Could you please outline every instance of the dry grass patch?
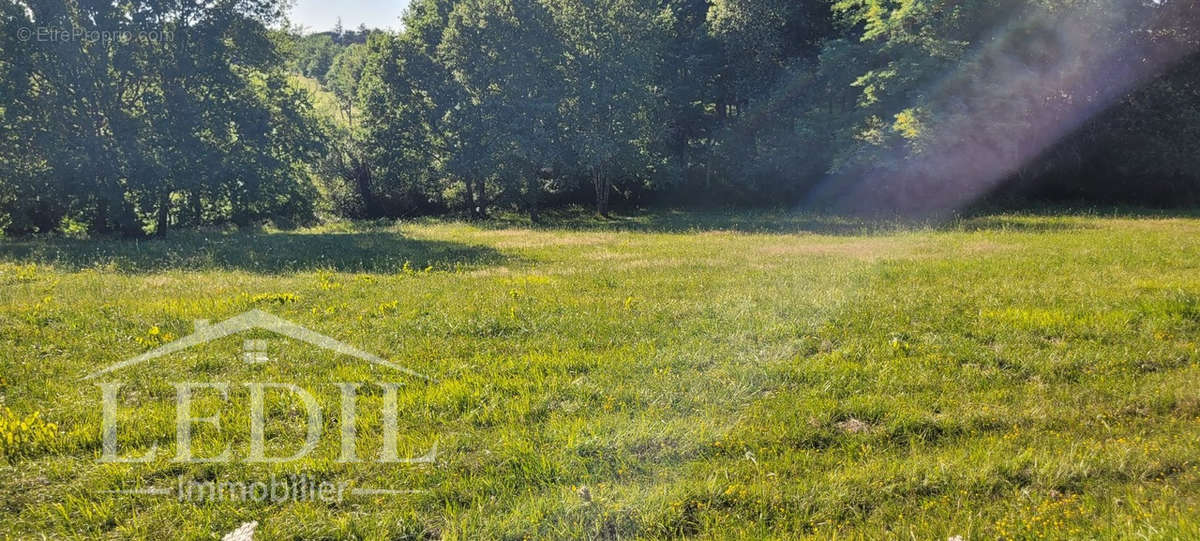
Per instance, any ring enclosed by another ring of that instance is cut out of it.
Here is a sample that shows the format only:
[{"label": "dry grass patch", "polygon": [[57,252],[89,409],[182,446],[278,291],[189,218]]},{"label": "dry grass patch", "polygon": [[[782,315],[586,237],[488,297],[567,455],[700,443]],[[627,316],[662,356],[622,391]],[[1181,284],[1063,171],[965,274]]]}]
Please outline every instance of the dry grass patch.
[{"label": "dry grass patch", "polygon": [[915,243],[910,240],[898,237],[875,237],[830,241],[823,239],[814,243],[815,238],[807,237],[783,237],[759,249],[759,254],[772,257],[807,256],[818,256],[847,258],[866,261],[915,257],[930,247],[927,243],[921,242]]}]

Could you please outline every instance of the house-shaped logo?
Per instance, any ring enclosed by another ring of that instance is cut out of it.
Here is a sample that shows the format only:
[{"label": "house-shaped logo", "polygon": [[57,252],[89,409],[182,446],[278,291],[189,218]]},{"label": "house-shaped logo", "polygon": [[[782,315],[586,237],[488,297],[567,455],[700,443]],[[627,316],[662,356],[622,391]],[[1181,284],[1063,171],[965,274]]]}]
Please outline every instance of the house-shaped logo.
[{"label": "house-shaped logo", "polygon": [[[231,382],[212,382],[176,382],[175,451],[172,463],[215,464],[237,461],[248,464],[280,464],[300,461],[319,448],[325,428],[323,408],[312,391],[291,383],[245,382],[241,388],[249,422],[245,454],[234,454],[232,438],[221,438],[222,415],[198,416],[193,407],[197,393],[207,393],[223,404],[231,401]],[[305,475],[267,481],[199,480],[183,473],[173,487],[141,487],[112,493],[142,496],[176,496],[181,501],[340,501],[345,494],[367,497],[414,494],[422,491],[358,487],[353,482],[313,481]],[[252,310],[215,324],[197,320],[194,333],[86,376],[84,380],[92,380],[172,354],[247,331],[266,331],[417,378],[434,381],[426,376],[266,312]],[[425,455],[402,459],[399,436],[399,383],[377,381],[375,386],[382,390],[377,404],[379,413],[377,464],[417,465],[437,463],[438,448],[436,440]],[[104,464],[155,463],[161,446],[156,440],[148,446],[142,443],[140,457],[121,453],[118,443],[121,381],[98,382],[101,392],[101,452],[97,462]],[[279,449],[288,447],[281,437],[273,437],[268,445],[266,393],[276,393],[276,401],[290,395],[292,406],[305,413],[303,444],[289,456],[278,456]],[[337,464],[359,464],[357,422],[358,389],[366,383],[331,382],[327,388],[336,388],[341,400],[338,416]],[[224,441],[223,451],[202,456],[193,450],[197,426],[205,426],[213,441]],[[246,339],[242,359],[251,365],[269,362],[265,340]],[[250,536],[254,522],[238,531]]]},{"label": "house-shaped logo", "polygon": [[[271,314],[258,310],[251,310],[214,325],[202,320],[195,322],[195,332],[138,356],[120,362],[86,376],[83,380],[90,380],[161,357],[246,331],[256,329],[264,330],[310,344],[327,350],[359,359],[375,365],[394,370],[421,379],[432,381],[429,377],[374,355]],[[254,364],[268,361],[263,340],[246,340],[243,358],[246,362]]]}]

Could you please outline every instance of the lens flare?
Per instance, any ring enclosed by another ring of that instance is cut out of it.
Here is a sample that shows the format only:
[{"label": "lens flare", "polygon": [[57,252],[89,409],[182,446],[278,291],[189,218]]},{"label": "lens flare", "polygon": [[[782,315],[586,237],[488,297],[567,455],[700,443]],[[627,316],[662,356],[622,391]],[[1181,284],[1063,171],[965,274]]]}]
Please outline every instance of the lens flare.
[{"label": "lens flare", "polygon": [[909,111],[925,111],[933,120],[913,127],[913,136],[887,148],[873,148],[872,162],[829,175],[812,191],[807,203],[846,212],[942,215],[959,210],[991,192],[1021,168],[1131,90],[1160,74],[1186,55],[1197,51],[1192,34],[1195,9],[1190,3],[1154,2],[1124,2],[1120,9],[1105,1],[1070,5],[1019,15],[977,47],[975,53],[925,92]]}]

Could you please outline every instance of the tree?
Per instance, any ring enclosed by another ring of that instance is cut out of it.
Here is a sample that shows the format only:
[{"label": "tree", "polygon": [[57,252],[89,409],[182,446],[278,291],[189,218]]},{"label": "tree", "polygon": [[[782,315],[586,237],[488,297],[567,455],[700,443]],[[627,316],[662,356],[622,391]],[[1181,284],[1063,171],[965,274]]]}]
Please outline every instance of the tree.
[{"label": "tree", "polygon": [[486,137],[479,108],[471,101],[466,88],[459,82],[438,54],[455,2],[451,0],[425,0],[413,3],[404,18],[405,33],[403,37],[411,46],[411,54],[406,64],[408,81],[416,88],[425,106],[420,109],[426,113],[423,123],[424,144],[430,149],[436,174],[442,176],[449,192],[455,191],[455,185],[461,184],[464,210],[473,219],[484,218],[487,213],[489,193],[497,191],[488,182],[495,177],[489,171],[491,157],[486,154],[484,141]]},{"label": "tree", "polygon": [[330,152],[322,162],[326,180],[347,183],[355,197],[344,197],[345,190],[334,188],[332,197],[334,205],[344,214],[361,217],[377,215],[378,211],[372,185],[370,165],[366,153],[365,136],[362,125],[359,96],[360,86],[368,57],[367,46],[355,44],[346,48],[335,60],[327,78],[327,86],[335,97],[337,106],[336,119],[325,129],[330,135]]},{"label": "tree", "polygon": [[369,170],[368,184],[360,177],[359,188],[368,216],[402,216],[422,213],[441,207],[432,172],[432,155],[426,143],[428,103],[416,81],[408,76],[408,67],[414,56],[413,45],[399,36],[390,34],[374,34],[368,40],[362,78],[359,83],[359,98],[363,111],[363,138],[365,162]]},{"label": "tree", "polygon": [[324,82],[334,60],[338,53],[338,48],[331,36],[327,34],[316,34],[309,36],[305,36],[299,40],[297,56],[298,56],[299,71],[306,76]]},{"label": "tree", "polygon": [[575,156],[593,186],[597,212],[604,217],[608,215],[614,175],[623,171],[635,175],[643,173],[647,167],[647,141],[653,137],[651,120],[657,116],[653,110],[660,101],[653,88],[663,50],[656,3],[642,0],[563,0],[552,4],[559,35],[565,43],[562,66],[565,88],[563,110],[568,121],[567,134]]},{"label": "tree", "polygon": [[506,193],[520,203],[534,221],[538,220],[541,201],[545,193],[544,171],[553,170],[563,154],[560,107],[564,94],[563,75],[556,61],[563,56],[563,46],[555,32],[553,18],[546,6],[535,0],[467,0],[454,6],[438,52],[440,58],[459,85],[465,111],[456,117],[473,131],[464,147],[481,153],[483,160],[469,159],[473,164],[483,161],[502,183]]},{"label": "tree", "polygon": [[[1043,167],[1038,157],[1055,148],[1074,148],[1061,142],[1081,134],[1074,129],[1178,60],[1178,51],[1195,50],[1185,37],[1197,27],[1197,8],[1191,3],[1102,1],[1061,3],[1038,0],[998,0],[971,3],[902,1],[842,0],[834,8],[845,23],[860,31],[856,108],[834,162],[832,180],[825,185],[824,197],[854,209],[893,212],[938,213],[959,208],[987,195],[1010,179],[1027,177]],[[1079,139],[1088,146],[1100,140]]]},{"label": "tree", "polygon": [[5,144],[5,154],[15,154],[24,140],[29,145],[27,157],[12,167],[20,176],[6,177],[10,202],[10,232],[53,231],[66,217],[86,221],[94,232],[142,233],[149,219],[160,233],[170,227],[175,207],[185,199],[190,210],[183,222],[232,219],[246,223],[267,217],[311,213],[312,191],[302,170],[315,151],[316,136],[306,98],[288,84],[282,72],[283,59],[268,25],[282,19],[284,3],[272,0],[209,4],[150,2],[132,12],[119,3],[46,0],[8,8],[4,25],[114,32],[121,39],[47,39],[5,44],[9,73],[15,77],[4,105],[5,132],[17,135]]}]

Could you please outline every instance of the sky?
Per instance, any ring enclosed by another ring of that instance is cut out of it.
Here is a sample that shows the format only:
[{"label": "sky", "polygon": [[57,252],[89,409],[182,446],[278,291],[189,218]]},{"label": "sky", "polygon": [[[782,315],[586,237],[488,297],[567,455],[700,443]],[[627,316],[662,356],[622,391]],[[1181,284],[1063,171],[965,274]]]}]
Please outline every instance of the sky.
[{"label": "sky", "polygon": [[298,0],[291,13],[292,25],[301,24],[308,32],[318,32],[333,29],[339,16],[345,29],[353,29],[364,23],[370,28],[398,28],[399,23],[398,19],[409,0]]}]

